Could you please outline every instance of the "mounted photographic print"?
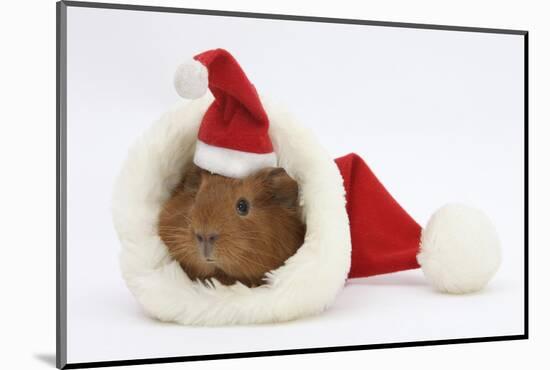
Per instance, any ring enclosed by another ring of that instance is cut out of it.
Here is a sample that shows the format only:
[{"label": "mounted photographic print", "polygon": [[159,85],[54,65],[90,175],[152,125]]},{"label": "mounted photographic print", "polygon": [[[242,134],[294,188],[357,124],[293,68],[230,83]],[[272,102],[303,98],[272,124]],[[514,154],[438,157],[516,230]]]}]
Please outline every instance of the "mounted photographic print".
[{"label": "mounted photographic print", "polygon": [[523,31],[108,4],[60,2],[58,8],[58,368],[70,368],[456,343],[527,338],[527,31]]}]

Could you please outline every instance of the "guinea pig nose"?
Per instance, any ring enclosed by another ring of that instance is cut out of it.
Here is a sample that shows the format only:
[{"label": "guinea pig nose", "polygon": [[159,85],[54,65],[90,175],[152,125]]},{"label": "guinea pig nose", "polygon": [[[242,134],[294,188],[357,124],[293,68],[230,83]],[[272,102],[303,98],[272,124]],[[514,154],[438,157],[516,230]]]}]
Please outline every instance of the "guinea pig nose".
[{"label": "guinea pig nose", "polygon": [[211,258],[214,251],[214,246],[216,241],[219,237],[219,234],[215,233],[203,234],[205,233],[194,233],[197,240],[199,249],[202,255],[207,259]]},{"label": "guinea pig nose", "polygon": [[195,236],[197,240],[199,243],[203,243],[212,244],[219,239],[219,234],[215,233],[206,234],[200,233],[195,233]]}]

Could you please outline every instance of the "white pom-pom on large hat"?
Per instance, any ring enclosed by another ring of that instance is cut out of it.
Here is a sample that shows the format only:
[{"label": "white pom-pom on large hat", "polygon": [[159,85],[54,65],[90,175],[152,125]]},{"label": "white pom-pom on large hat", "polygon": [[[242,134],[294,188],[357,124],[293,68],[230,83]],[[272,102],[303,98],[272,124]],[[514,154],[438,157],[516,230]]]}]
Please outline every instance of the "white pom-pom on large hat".
[{"label": "white pom-pom on large hat", "polygon": [[500,243],[496,230],[486,215],[480,210],[460,204],[449,204],[435,212],[422,232],[420,250],[417,258],[424,274],[430,283],[439,291],[450,293],[468,293],[480,290],[487,284],[497,271],[501,260]]}]

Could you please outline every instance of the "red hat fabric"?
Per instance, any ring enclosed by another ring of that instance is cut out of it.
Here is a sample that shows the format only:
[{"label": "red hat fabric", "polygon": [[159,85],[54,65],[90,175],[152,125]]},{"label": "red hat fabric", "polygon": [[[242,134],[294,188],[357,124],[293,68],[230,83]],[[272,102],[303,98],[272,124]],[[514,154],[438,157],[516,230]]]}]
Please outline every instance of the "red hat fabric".
[{"label": "red hat fabric", "polygon": [[416,257],[419,251],[420,241],[422,229],[393,198],[362,159],[355,152],[335,160],[343,178],[346,192],[346,207],[349,219],[352,242],[352,258],[349,278],[355,278],[388,273],[420,267]]},{"label": "red hat fabric", "polygon": [[240,178],[264,167],[275,166],[277,161],[268,132],[269,120],[254,86],[249,80],[234,57],[224,49],[215,49],[198,54],[193,58],[198,63],[187,63],[178,69],[176,77],[176,87],[181,96],[196,98],[205,92],[206,76],[208,86],[215,99],[206,112],[202,120],[198,135],[198,141],[194,159],[195,164],[204,169],[229,177]]}]

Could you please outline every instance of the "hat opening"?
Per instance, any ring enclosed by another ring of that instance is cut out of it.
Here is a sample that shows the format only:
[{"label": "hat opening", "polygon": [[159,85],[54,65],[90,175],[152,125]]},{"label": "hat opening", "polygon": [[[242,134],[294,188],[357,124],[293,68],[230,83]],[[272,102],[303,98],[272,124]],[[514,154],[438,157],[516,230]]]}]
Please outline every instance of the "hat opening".
[{"label": "hat opening", "polygon": [[162,206],[182,177],[182,169],[192,160],[196,149],[202,145],[196,138],[202,117],[212,100],[210,95],[191,102],[182,102],[174,109],[164,114],[131,148],[115,185],[112,206],[114,223],[122,246],[120,261],[123,276],[130,290],[148,314],[160,320],[189,325],[219,325],[260,323],[286,321],[321,312],[330,304],[343,286],[349,271],[351,258],[351,244],[342,178],[333,160],[316,141],[310,130],[298,125],[282,110],[262,100],[270,119],[270,134],[278,162],[299,185],[300,198],[306,230],[304,244],[282,266],[266,274],[266,284],[253,288],[237,283],[229,286],[218,284],[214,287],[190,280],[177,261],[173,260],[157,232],[158,217]]}]

